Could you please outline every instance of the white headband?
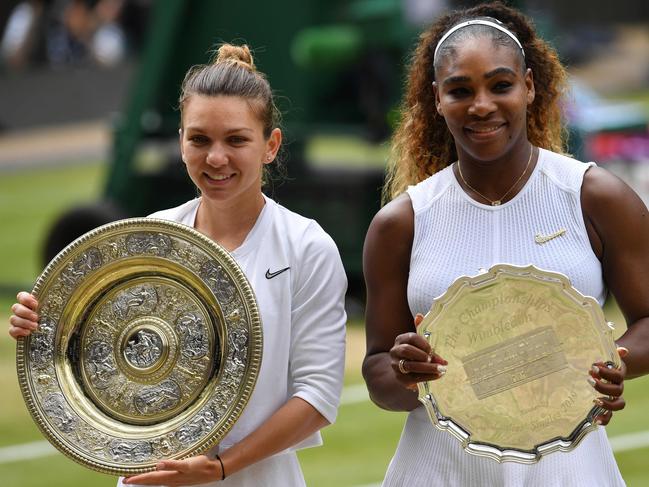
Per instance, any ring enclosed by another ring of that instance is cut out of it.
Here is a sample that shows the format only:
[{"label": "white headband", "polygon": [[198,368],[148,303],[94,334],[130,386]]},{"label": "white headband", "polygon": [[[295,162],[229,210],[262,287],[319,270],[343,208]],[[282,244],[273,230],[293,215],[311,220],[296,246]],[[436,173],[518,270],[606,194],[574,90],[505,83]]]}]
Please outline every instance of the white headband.
[{"label": "white headband", "polygon": [[445,33],[438,42],[434,52],[434,60],[436,60],[439,49],[449,36],[458,30],[471,25],[484,25],[492,27],[508,35],[519,47],[524,58],[525,54],[521,44],[515,35],[510,31],[495,21],[480,19],[475,19],[473,20],[469,20],[456,25]]}]

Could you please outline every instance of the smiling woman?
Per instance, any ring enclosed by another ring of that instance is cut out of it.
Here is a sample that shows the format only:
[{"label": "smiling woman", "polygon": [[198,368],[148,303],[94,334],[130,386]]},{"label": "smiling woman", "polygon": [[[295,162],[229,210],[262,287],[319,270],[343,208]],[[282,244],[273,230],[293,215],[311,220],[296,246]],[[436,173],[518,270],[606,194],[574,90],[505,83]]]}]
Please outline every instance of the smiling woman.
[{"label": "smiling woman", "polygon": [[[222,442],[202,455],[183,460],[161,459],[156,471],[120,480],[120,485],[221,485],[225,487],[253,485],[282,486],[303,486],[304,481],[295,450],[322,444],[319,430],[335,420],[340,398],[344,365],[346,277],[335,244],[317,223],[287,210],[262,193],[263,168],[275,161],[282,139],[271,89],[265,77],[256,70],[248,46],[222,45],[214,64],[192,67],[184,81],[180,98],[181,118],[179,137],[183,161],[201,196],[175,208],[155,213],[152,217],[174,221],[193,227],[229,250],[246,275],[255,293],[263,327],[263,355],[259,375],[248,405]],[[15,338],[27,335],[38,327],[38,304],[32,294],[20,293],[10,318],[10,334]],[[148,363],[158,358],[135,356]]]},{"label": "smiling woman", "polygon": [[[624,485],[603,428],[598,428],[568,453],[555,453],[532,465],[498,463],[486,458],[468,455],[451,435],[430,426],[425,408],[417,401],[417,383],[442,380],[446,372],[463,366],[436,354],[426,339],[414,332],[436,296],[441,296],[459,276],[473,276],[497,264],[530,265],[567,276],[574,288],[603,304],[609,291],[615,296],[630,326],[618,341],[621,366],[615,370],[598,361],[582,373],[601,397],[595,400],[605,411],[594,420],[604,426],[626,404],[622,396],[624,379],[649,373],[649,286],[645,285],[649,267],[649,213],[640,199],[623,183],[593,163],[584,164],[564,155],[560,100],[566,85],[565,71],[551,47],[538,37],[529,18],[498,1],[444,15],[422,34],[412,59],[400,124],[394,136],[385,200],[390,200],[376,216],[369,229],[364,248],[364,271],[367,287],[367,352],[362,369],[372,400],[385,410],[410,411],[399,445],[384,480],[385,486],[544,485]],[[457,327],[458,333],[470,332],[470,322]]]},{"label": "smiling woman", "polygon": [[[462,31],[454,31],[438,51],[436,78],[433,84],[437,112],[444,118],[447,128],[454,140],[459,159],[466,163],[465,174],[461,179],[466,187],[488,202],[501,202],[526,175],[532,156],[532,149],[526,139],[526,110],[534,100],[535,94],[532,70],[526,67],[521,51],[509,36],[504,36],[511,45],[494,44],[491,57],[483,56],[485,29],[489,29],[497,35],[502,31],[494,30],[498,24],[489,20],[477,20],[470,24],[460,24],[466,32],[475,31],[470,39],[465,36],[461,44],[455,38]],[[475,159],[488,160],[490,172],[496,167],[502,172],[516,172],[521,175],[513,183],[510,174],[503,174],[499,181],[501,188],[486,188],[492,196],[488,197],[473,188],[467,180],[479,180],[481,175],[469,173],[476,169]],[[517,164],[503,162],[503,155],[511,157],[512,153]],[[457,170],[462,175],[460,163]]]},{"label": "smiling woman", "polygon": [[[210,96],[195,94],[184,101],[182,111],[182,127],[180,131],[181,154],[190,177],[203,196],[205,203],[226,214],[232,214],[231,209],[237,207],[237,215],[249,215],[236,233],[228,232],[214,226],[216,222],[208,218],[206,212],[198,210],[199,226],[210,229],[213,237],[229,250],[237,248],[251,229],[265,203],[260,189],[262,182],[262,167],[274,160],[281,143],[281,130],[274,127],[269,136],[265,138],[262,122],[251,109],[248,99],[235,96]],[[221,115],[215,119],[215,112]]]}]

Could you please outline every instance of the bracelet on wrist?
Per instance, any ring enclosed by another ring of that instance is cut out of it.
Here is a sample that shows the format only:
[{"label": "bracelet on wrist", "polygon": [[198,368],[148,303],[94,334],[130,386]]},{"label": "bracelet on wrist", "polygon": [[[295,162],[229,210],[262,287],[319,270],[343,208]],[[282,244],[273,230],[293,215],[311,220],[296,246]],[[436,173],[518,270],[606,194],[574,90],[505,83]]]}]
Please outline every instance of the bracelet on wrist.
[{"label": "bracelet on wrist", "polygon": [[223,462],[219,455],[218,454],[214,457],[219,461],[222,473],[222,477],[221,480],[225,480],[226,476]]}]

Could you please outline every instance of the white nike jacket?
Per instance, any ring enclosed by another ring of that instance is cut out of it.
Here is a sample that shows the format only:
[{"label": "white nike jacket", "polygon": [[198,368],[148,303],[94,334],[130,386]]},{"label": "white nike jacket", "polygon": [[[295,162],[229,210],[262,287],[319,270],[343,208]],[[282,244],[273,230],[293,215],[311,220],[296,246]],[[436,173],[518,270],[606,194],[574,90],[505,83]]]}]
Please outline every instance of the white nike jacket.
[{"label": "white nike jacket", "polygon": [[[316,222],[293,213],[265,196],[266,203],[256,223],[241,246],[231,253],[249,280],[257,298],[263,327],[263,354],[260,372],[254,391],[240,418],[212,454],[225,451],[257,428],[291,397],[299,397],[312,405],[332,424],[335,420],[343,383],[346,317],[344,303],[347,281],[339,254],[334,242]],[[251,485],[280,486],[304,486],[304,481],[294,450],[323,444],[320,433],[316,433],[290,449],[234,474],[225,480],[204,485],[224,487]],[[149,217],[169,220],[194,227],[200,197],[177,207],[155,213]]]}]

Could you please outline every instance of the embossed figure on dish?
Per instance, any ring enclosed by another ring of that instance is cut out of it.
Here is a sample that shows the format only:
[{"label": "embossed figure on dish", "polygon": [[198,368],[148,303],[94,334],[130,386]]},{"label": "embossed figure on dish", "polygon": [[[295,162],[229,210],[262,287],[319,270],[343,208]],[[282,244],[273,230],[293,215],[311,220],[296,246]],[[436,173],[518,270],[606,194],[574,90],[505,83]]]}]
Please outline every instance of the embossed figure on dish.
[{"label": "embossed figure on dish", "polygon": [[169,236],[158,233],[136,233],[138,234],[129,235],[126,239],[126,248],[131,255],[150,254],[158,256],[165,256],[169,254],[172,248],[172,241]]},{"label": "embossed figure on dish", "polygon": [[180,442],[185,445],[195,442],[214,426],[216,418],[213,412],[209,411],[205,411],[200,415],[198,416],[188,424],[178,430],[177,437]]},{"label": "embossed figure on dish", "polygon": [[117,318],[124,319],[128,317],[132,310],[140,314],[149,313],[154,309],[158,302],[157,294],[153,286],[147,285],[136,287],[118,295],[113,303],[113,309]]},{"label": "embossed figure on dish", "polygon": [[174,408],[177,406],[181,398],[181,391],[179,385],[175,382],[171,380],[165,380],[158,385],[145,387],[140,390],[133,398],[135,408],[143,415],[147,415],[158,414]]},{"label": "embossed figure on dish", "polygon": [[89,344],[88,351],[88,368],[90,372],[90,379],[93,385],[99,389],[104,389],[109,387],[114,378],[119,373],[116,369],[115,363],[112,359],[113,349],[111,345],[103,341],[94,341]]},{"label": "embossed figure on dish", "polygon": [[200,317],[193,313],[185,313],[176,320],[176,328],[180,334],[183,345],[182,350],[182,355],[192,359],[197,359],[205,356],[208,352],[208,339],[204,332],[204,324]]},{"label": "embossed figure on dish", "polygon": [[74,430],[76,423],[76,419],[73,414],[70,413],[67,403],[64,397],[61,393],[54,393],[46,396],[43,401],[43,406],[45,411],[50,419],[61,432],[68,433]]},{"label": "embossed figure on dish", "polygon": [[151,457],[152,451],[150,443],[143,441],[136,441],[114,440],[109,446],[109,451],[114,461],[128,463],[137,463],[142,462]]},{"label": "embossed figure on dish", "polygon": [[208,285],[216,295],[219,301],[223,303],[229,303],[235,298],[236,289],[226,275],[222,266],[213,261],[207,261],[202,266],[200,270],[200,276]]},{"label": "embossed figure on dish", "polygon": [[127,345],[124,350],[124,354],[126,358],[133,366],[141,368],[147,368],[152,366],[159,360],[162,355],[162,349],[163,345],[162,340],[158,334],[150,330],[142,329],[128,340]]},{"label": "embossed figure on dish", "polygon": [[78,258],[68,264],[65,270],[61,275],[61,278],[67,285],[72,286],[76,285],[78,281],[90,272],[100,267],[102,263],[102,258],[101,254],[97,248],[92,247]]}]

